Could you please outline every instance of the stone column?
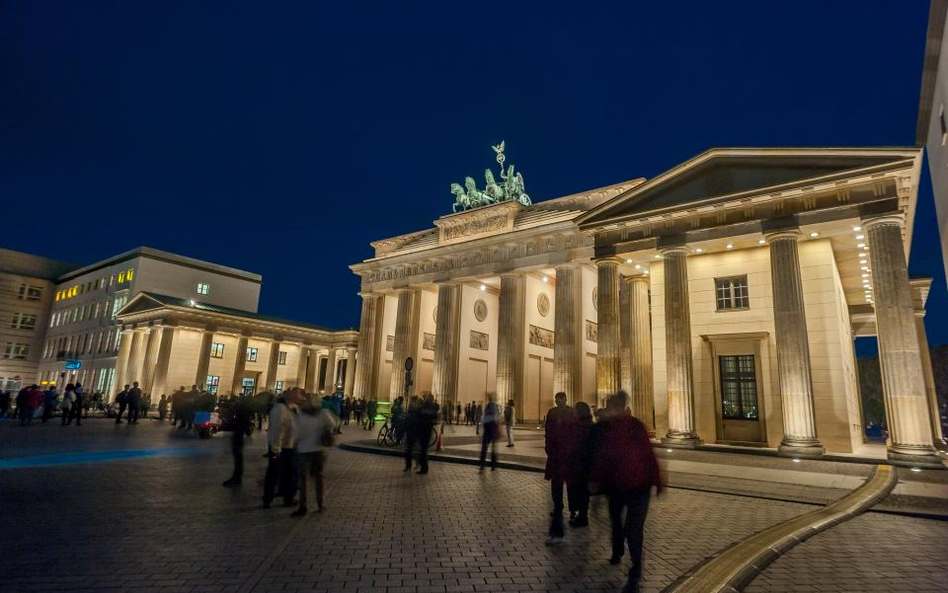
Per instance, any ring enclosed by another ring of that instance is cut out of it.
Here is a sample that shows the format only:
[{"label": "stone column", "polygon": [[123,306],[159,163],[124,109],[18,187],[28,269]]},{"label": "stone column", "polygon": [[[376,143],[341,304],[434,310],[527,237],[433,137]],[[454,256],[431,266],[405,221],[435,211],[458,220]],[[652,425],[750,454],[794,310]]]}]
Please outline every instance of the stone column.
[{"label": "stone column", "polygon": [[784,435],[778,450],[781,455],[817,457],[823,455],[824,449],[817,437],[808,336],[798,249],[799,230],[770,233],[766,238],[770,246],[773,303],[778,374],[781,398]]},{"label": "stone column", "polygon": [[[389,401],[394,401],[398,396],[405,395],[405,373],[404,366],[406,359],[410,356],[411,344],[412,313],[414,308],[414,292],[410,289],[404,288],[397,291],[397,309],[395,323],[392,369],[390,378]],[[408,396],[414,391],[413,385],[409,390]]]},{"label": "stone column", "polygon": [[321,357],[317,348],[311,347],[309,348],[308,365],[304,388],[307,393],[315,393],[317,390],[317,382],[318,372],[321,365]]},{"label": "stone column", "polygon": [[649,297],[650,281],[647,275],[639,275],[631,278],[626,284],[629,309],[622,311],[630,317],[629,327],[630,391],[632,413],[645,424],[646,428],[652,433],[654,432],[654,402],[651,323]]},{"label": "stone column", "polygon": [[362,294],[363,300],[360,323],[360,333],[358,343],[358,363],[354,380],[354,397],[368,399],[374,395],[374,383],[377,348],[377,303],[379,296],[372,294]]},{"label": "stone column", "polygon": [[687,256],[687,247],[677,247],[664,250],[664,282],[668,421],[669,429],[662,441],[666,446],[695,447],[701,442],[694,428],[694,391]]},{"label": "stone column", "polygon": [[902,239],[903,217],[894,215],[867,220],[863,224],[867,231],[874,290],[875,311],[881,372],[889,432],[888,458],[895,464],[942,466],[933,446],[929,405],[924,382],[918,335]]},{"label": "stone column", "polygon": [[582,271],[577,264],[569,263],[555,267],[555,292],[554,339],[553,351],[554,355],[553,383],[554,393],[563,392],[567,394],[567,401],[571,404],[582,400],[583,335],[582,330]]},{"label": "stone column", "polygon": [[940,423],[940,413],[938,404],[937,393],[926,330],[924,322],[924,310],[916,313],[916,325],[922,366],[927,397],[929,405],[929,413],[933,443],[936,448],[942,449],[942,431]]},{"label": "stone column", "polygon": [[[525,320],[523,277],[515,273],[503,273],[501,280],[496,376],[497,402],[505,402],[513,398],[521,422],[523,411],[523,364]],[[471,394],[471,397],[480,397],[480,394]]]},{"label": "stone column", "polygon": [[307,370],[308,358],[308,348],[306,344],[300,342],[299,347],[299,353],[298,368],[296,378],[296,387],[305,388],[305,379]]},{"label": "stone column", "polygon": [[133,338],[133,330],[129,328],[124,328],[121,332],[119,340],[119,345],[115,368],[113,384],[113,395],[123,389],[127,377],[126,373],[128,366]]},{"label": "stone column", "polygon": [[352,397],[355,377],[356,355],[357,348],[350,346],[347,349],[346,367],[344,391],[347,397]]},{"label": "stone column", "polygon": [[141,387],[142,379],[141,375],[144,352],[144,348],[145,328],[133,330],[131,349],[128,358],[128,365],[125,373],[126,377],[126,381],[130,384],[137,381]]},{"label": "stone column", "polygon": [[[165,326],[161,328],[160,346],[155,364],[152,387],[153,402],[162,394],[167,394],[168,389],[167,382],[171,356],[176,328],[169,326]],[[153,328],[154,332],[158,328]]]},{"label": "stone column", "polygon": [[195,373],[194,384],[201,390],[205,389],[206,385],[210,361],[211,350],[214,337],[214,330],[210,328],[206,328],[203,333],[198,359],[198,365]]},{"label": "stone column", "polygon": [[324,377],[324,382],[321,388],[323,392],[333,393],[335,389],[336,351],[334,346],[330,345],[327,358],[326,373]]},{"label": "stone column", "polygon": [[439,405],[444,405],[444,402],[457,402],[458,363],[460,339],[460,321],[461,287],[456,283],[450,282],[438,285],[438,293],[432,385],[432,393]]},{"label": "stone column", "polygon": [[273,339],[270,344],[270,349],[269,353],[266,379],[265,390],[275,392],[279,360],[280,348],[283,340],[277,339]]},{"label": "stone column", "polygon": [[603,407],[607,398],[620,390],[620,329],[619,306],[619,275],[618,266],[621,260],[611,257],[597,261],[598,279],[598,352],[596,360],[596,380],[598,404]]},{"label": "stone column", "polygon": [[[239,339],[237,349],[236,358],[233,371],[231,390],[231,394],[238,395],[241,393],[243,376],[246,366],[248,340],[247,336],[242,335]],[[203,389],[203,385],[199,385],[199,389]]]},{"label": "stone column", "polygon": [[160,326],[153,326],[148,330],[148,335],[142,368],[142,379],[141,388],[144,393],[153,395],[153,385],[156,357],[157,357],[161,328]]}]

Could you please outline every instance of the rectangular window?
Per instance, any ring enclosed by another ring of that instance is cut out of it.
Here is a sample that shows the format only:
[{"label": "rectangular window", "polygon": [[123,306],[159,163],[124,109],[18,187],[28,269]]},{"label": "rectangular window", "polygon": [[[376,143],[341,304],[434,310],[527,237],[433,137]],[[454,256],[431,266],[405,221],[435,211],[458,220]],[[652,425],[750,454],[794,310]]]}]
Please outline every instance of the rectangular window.
[{"label": "rectangular window", "polygon": [[284,381],[282,380],[277,380],[275,383],[275,390],[276,394],[281,394],[283,390],[284,386]]},{"label": "rectangular window", "polygon": [[8,359],[23,360],[27,359],[29,352],[29,344],[15,343],[7,343],[4,353],[4,358]]},{"label": "rectangular window", "polygon": [[278,354],[278,364],[281,365],[286,365],[287,352],[285,351],[280,351]]},{"label": "rectangular window", "polygon": [[258,349],[254,347],[248,347],[246,353],[246,360],[249,362],[253,362],[257,361]]},{"label": "rectangular window", "polygon": [[755,360],[753,355],[728,355],[719,357],[722,405],[722,418],[727,419],[758,420],[758,407]]},{"label": "rectangular window", "polygon": [[219,376],[208,375],[206,380],[205,389],[208,392],[216,394],[218,389],[220,378]]},{"label": "rectangular window", "polygon": [[747,275],[715,279],[717,311],[749,309],[749,298],[747,280]]},{"label": "rectangular window", "polygon": [[11,328],[16,329],[24,329],[31,330],[35,329],[37,319],[37,315],[33,314],[19,313],[14,313],[11,325]]},{"label": "rectangular window", "polygon": [[224,354],[224,344],[220,343],[212,343],[211,348],[210,356],[213,358],[223,358]]},{"label": "rectangular window", "polygon": [[133,280],[134,276],[134,269],[128,269],[126,273],[126,280],[130,282]]},{"label": "rectangular window", "polygon": [[118,283],[121,284],[125,282],[125,272],[123,271],[118,274]]},{"label": "rectangular window", "polygon": [[202,295],[209,295],[209,283],[198,283],[196,293]]},{"label": "rectangular window", "polygon": [[33,285],[26,284],[20,284],[18,292],[18,297],[20,300],[35,301],[41,300],[42,296],[42,287]]}]

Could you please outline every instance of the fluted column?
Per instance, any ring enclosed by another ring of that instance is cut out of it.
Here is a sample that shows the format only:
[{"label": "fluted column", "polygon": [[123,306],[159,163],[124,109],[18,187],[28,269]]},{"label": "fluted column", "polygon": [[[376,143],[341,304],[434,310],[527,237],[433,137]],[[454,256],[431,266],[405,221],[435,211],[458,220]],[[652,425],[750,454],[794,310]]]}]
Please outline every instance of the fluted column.
[{"label": "fluted column", "polygon": [[598,279],[598,351],[596,361],[596,377],[598,404],[603,407],[607,398],[620,390],[620,328],[619,305],[619,277],[618,266],[621,261],[617,258],[607,258],[597,261]]},{"label": "fluted column", "polygon": [[821,456],[825,450],[817,437],[809,346],[798,248],[799,230],[770,233],[766,238],[770,246],[773,303],[778,374],[781,398],[784,435],[778,450],[781,455],[802,456]]},{"label": "fluted column", "polygon": [[267,391],[274,391],[276,386],[277,374],[278,370],[280,349],[282,341],[278,339],[273,339],[270,344],[265,389]]},{"label": "fluted column", "polygon": [[206,385],[210,361],[211,350],[214,337],[214,329],[208,328],[203,331],[201,344],[199,352],[198,363],[193,384],[202,390],[206,389]]},{"label": "fluted column", "polygon": [[155,402],[163,394],[167,394],[167,383],[169,368],[176,328],[169,326],[161,327],[160,347],[158,351],[156,360],[151,393]]},{"label": "fluted column", "polygon": [[317,382],[318,374],[322,358],[319,354],[319,350],[310,346],[308,359],[309,359],[305,381],[304,390],[308,393],[315,393],[318,389]]},{"label": "fluted column", "polygon": [[933,443],[936,448],[944,450],[937,393],[924,319],[924,310],[916,313],[916,324],[923,375],[929,407],[929,417],[931,426]]},{"label": "fluted column", "polygon": [[375,376],[374,369],[377,362],[377,323],[378,296],[371,294],[362,294],[363,300],[360,322],[360,332],[358,344],[358,363],[356,370],[354,389],[354,397],[369,400],[374,391],[373,381]]},{"label": "fluted column", "polygon": [[515,408],[519,415],[523,413],[523,364],[525,320],[523,277],[515,273],[506,273],[501,275],[501,280],[496,379],[498,402],[505,402],[512,399],[515,403]]},{"label": "fluted column", "polygon": [[867,230],[874,290],[874,301],[881,371],[889,434],[888,457],[892,462],[913,465],[941,465],[932,443],[932,434],[929,407],[924,381],[919,342],[902,238],[903,219],[900,215],[882,217],[865,221],[863,225]]},{"label": "fluted column", "polygon": [[153,326],[148,330],[148,334],[142,366],[142,381],[140,386],[144,393],[148,394],[152,394],[155,365],[158,349],[161,331],[161,326]]},{"label": "fluted column", "polygon": [[119,345],[115,368],[113,387],[113,395],[117,393],[123,389],[127,376],[126,371],[127,371],[133,338],[133,330],[129,328],[125,328],[121,332],[119,339]]},{"label": "fluted column", "polygon": [[353,392],[356,364],[356,356],[357,348],[350,346],[347,349],[346,367],[344,393],[349,397],[353,397]]},{"label": "fluted column", "polygon": [[336,359],[336,350],[334,346],[330,345],[327,358],[327,362],[326,373],[323,379],[323,383],[321,387],[321,391],[332,393],[335,391],[335,381]]},{"label": "fluted column", "polygon": [[[411,354],[411,344],[412,314],[414,307],[414,291],[406,288],[397,291],[397,299],[392,368],[390,379],[390,401],[394,401],[398,396],[405,395],[405,374],[404,365],[406,360]],[[409,390],[408,396],[414,391],[414,385]]]},{"label": "fluted column", "polygon": [[662,442],[669,446],[694,447],[701,442],[695,430],[693,369],[687,260],[687,249],[683,247],[665,249],[662,253],[664,260],[664,283],[668,420],[669,429]]},{"label": "fluted column", "polygon": [[133,330],[131,348],[129,353],[128,364],[125,374],[126,376],[126,381],[130,384],[137,381],[141,387],[142,383],[142,364],[144,356],[144,342],[146,330],[143,328]]},{"label": "fluted column", "polygon": [[554,393],[563,392],[567,394],[567,401],[571,404],[582,399],[582,349],[583,343],[581,306],[582,300],[581,286],[582,282],[582,272],[577,264],[568,263],[556,267],[554,334],[554,358],[553,381]]},{"label": "fluted column", "polygon": [[308,346],[304,343],[300,342],[299,347],[298,369],[297,370],[295,386],[301,389],[305,389],[305,379],[307,371],[308,359]]},{"label": "fluted column", "polygon": [[[233,372],[231,390],[231,394],[238,395],[242,392],[242,382],[243,376],[246,366],[247,351],[248,343],[248,337],[242,335],[239,339],[237,349],[235,362]],[[203,389],[203,385],[199,385],[199,389]]]},{"label": "fluted column", "polygon": [[629,315],[629,327],[630,392],[632,414],[643,422],[650,432],[654,432],[653,408],[654,404],[651,323],[649,299],[650,282],[647,275],[639,275],[631,278],[626,285],[628,296],[628,309],[623,311]]},{"label": "fluted column", "polygon": [[460,339],[460,322],[461,288],[457,283],[448,282],[438,285],[437,316],[435,334],[434,361],[432,383],[432,393],[441,406],[445,402],[457,402],[458,362]]}]

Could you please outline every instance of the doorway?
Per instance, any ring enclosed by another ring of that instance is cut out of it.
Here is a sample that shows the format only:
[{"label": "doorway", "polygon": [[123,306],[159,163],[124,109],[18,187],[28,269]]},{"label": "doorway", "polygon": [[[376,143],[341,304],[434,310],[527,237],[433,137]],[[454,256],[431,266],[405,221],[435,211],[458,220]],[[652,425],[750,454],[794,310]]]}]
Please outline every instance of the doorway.
[{"label": "doorway", "polygon": [[718,355],[718,374],[719,378],[721,431],[723,440],[732,441],[760,441],[760,413],[757,366],[755,357],[752,353],[738,355]]}]

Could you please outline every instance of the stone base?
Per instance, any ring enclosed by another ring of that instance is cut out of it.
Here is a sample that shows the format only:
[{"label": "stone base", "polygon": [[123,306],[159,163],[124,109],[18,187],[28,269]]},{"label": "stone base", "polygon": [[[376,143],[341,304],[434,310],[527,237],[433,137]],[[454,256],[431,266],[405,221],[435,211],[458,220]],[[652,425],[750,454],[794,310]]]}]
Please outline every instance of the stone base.
[{"label": "stone base", "polygon": [[814,441],[805,443],[792,443],[784,442],[779,445],[777,451],[779,456],[788,457],[814,459],[821,459],[826,451],[819,441]]},{"label": "stone base", "polygon": [[703,444],[703,441],[699,438],[697,434],[675,434],[669,433],[661,439],[662,446],[671,448],[694,449],[698,446]]},{"label": "stone base", "polygon": [[946,469],[943,459],[933,449],[929,452],[923,452],[920,454],[908,454],[900,452],[890,447],[887,452],[887,459],[894,466],[914,468],[937,469]]}]

